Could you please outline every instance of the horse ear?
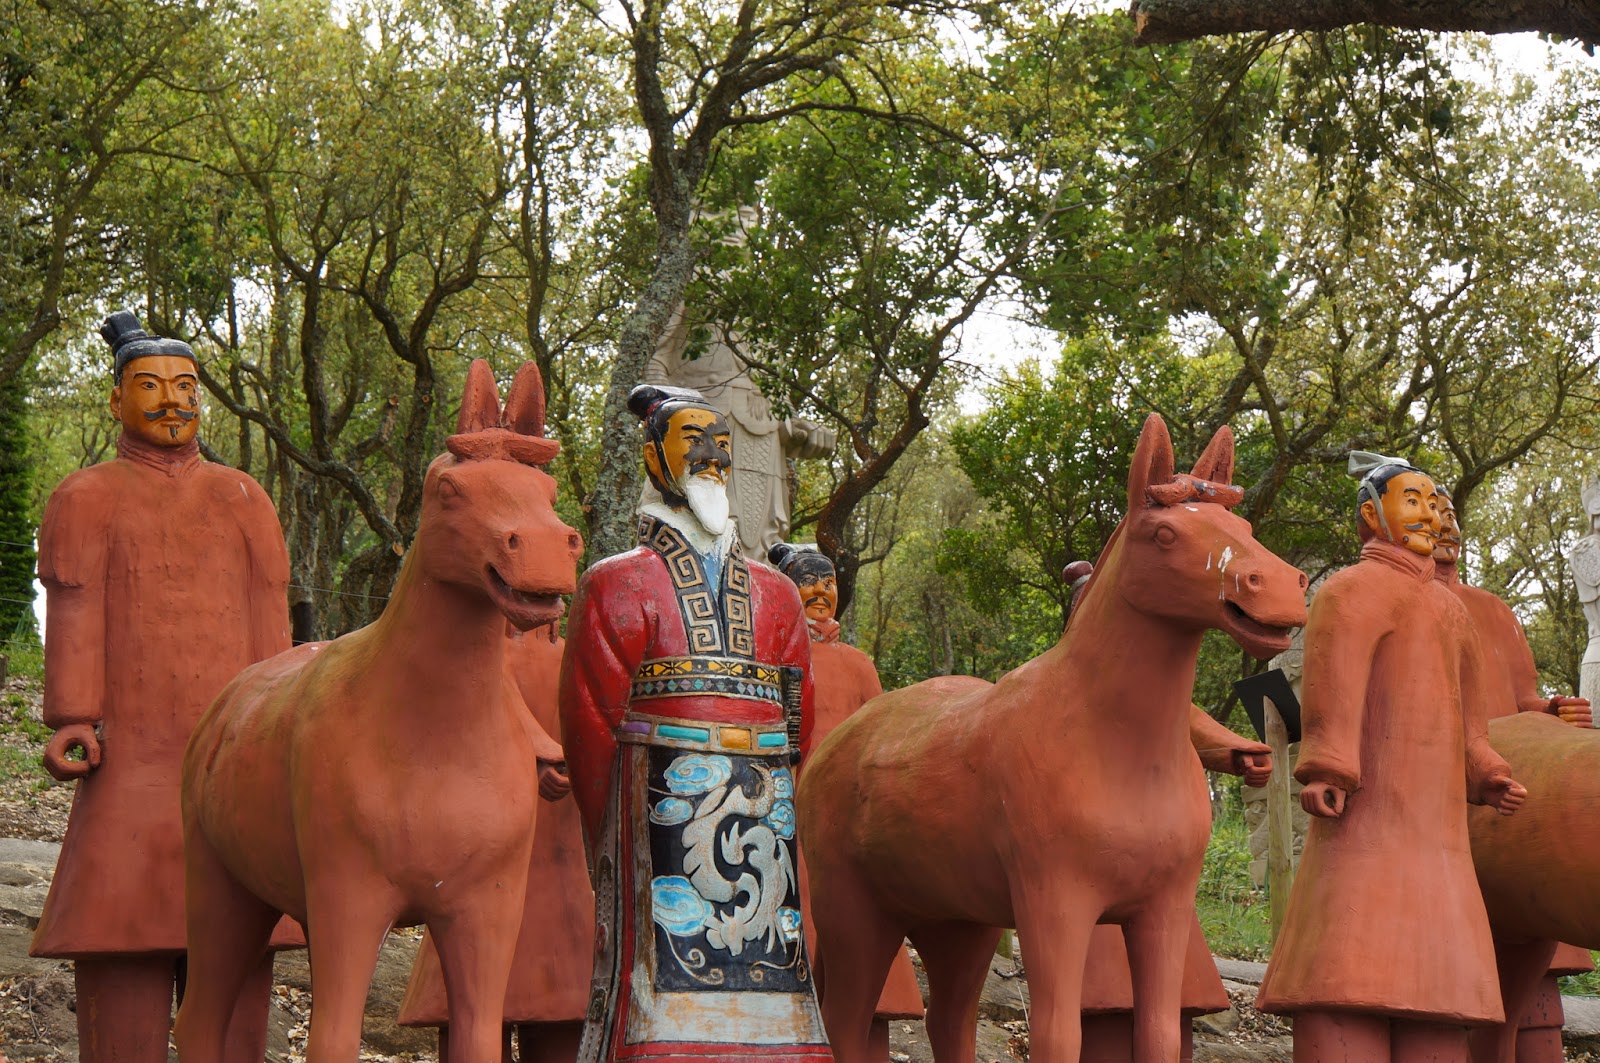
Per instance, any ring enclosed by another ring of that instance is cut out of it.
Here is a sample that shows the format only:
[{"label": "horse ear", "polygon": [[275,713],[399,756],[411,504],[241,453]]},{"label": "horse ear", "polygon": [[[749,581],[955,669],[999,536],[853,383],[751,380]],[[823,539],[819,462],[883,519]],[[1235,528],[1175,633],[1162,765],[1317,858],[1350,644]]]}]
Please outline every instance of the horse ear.
[{"label": "horse ear", "polygon": [[1195,463],[1191,471],[1193,477],[1219,484],[1232,484],[1235,459],[1235,443],[1232,431],[1226,424],[1219,428]]},{"label": "horse ear", "polygon": [[546,397],[541,375],[536,362],[530,360],[523,363],[517,371],[508,393],[503,414],[504,426],[517,433],[528,436],[543,437],[545,428]]},{"label": "horse ear", "polygon": [[482,359],[475,359],[469,367],[455,434],[476,432],[498,426],[500,419],[500,404],[494,376],[488,362]]},{"label": "horse ear", "polygon": [[1147,504],[1146,490],[1151,486],[1171,482],[1174,471],[1174,455],[1169,433],[1161,417],[1153,412],[1146,419],[1134,453],[1129,473],[1127,511],[1131,513]]}]

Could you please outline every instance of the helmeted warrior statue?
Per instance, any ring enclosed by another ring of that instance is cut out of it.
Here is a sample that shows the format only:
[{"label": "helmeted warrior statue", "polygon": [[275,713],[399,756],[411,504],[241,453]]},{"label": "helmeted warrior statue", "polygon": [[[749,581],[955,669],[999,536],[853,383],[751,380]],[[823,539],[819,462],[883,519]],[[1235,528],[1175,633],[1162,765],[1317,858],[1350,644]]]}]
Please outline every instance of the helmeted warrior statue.
[{"label": "helmeted warrior statue", "polygon": [[775,570],[741,556],[724,489],[732,459],[728,421],[692,390],[640,385],[629,404],[645,425],[644,458],[652,490],[640,513],[640,547],[596,563],[581,579],[573,605],[560,688],[562,730],[570,778],[582,817],[597,909],[595,973],[580,1060],[825,1060],[829,1057],[802,938],[795,845],[794,759],[811,729],[810,641],[796,588]]},{"label": "helmeted warrior statue", "polygon": [[[115,459],[72,473],[51,494],[40,529],[39,569],[48,604],[44,721],[56,732],[44,753],[45,768],[59,780],[78,780],[72,811],[54,877],[32,944],[32,955],[74,959],[81,1058],[87,1063],[165,1063],[174,994],[185,949],[185,878],[180,797],[180,764],[191,731],[211,701],[242,668],[289,648],[288,557],[277,516],[269,497],[248,474],[202,460],[199,453],[200,386],[195,355],[187,343],[146,334],[133,313],[119,310],[99,330],[113,351],[112,416],[123,425]],[[263,956],[230,1026],[227,1063],[261,1060],[265,1050],[271,960]],[[296,928],[286,922],[274,938],[275,945],[304,943]]]}]

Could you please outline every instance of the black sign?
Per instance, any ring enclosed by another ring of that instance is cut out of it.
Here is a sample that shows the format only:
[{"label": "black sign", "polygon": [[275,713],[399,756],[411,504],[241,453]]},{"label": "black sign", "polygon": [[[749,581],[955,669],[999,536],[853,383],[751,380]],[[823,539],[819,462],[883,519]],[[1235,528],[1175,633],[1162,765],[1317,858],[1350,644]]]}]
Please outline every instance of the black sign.
[{"label": "black sign", "polygon": [[1233,685],[1259,738],[1266,742],[1265,701],[1270,700],[1276,707],[1284,722],[1289,742],[1298,742],[1301,737],[1301,711],[1299,702],[1284,672],[1280,669],[1273,669],[1236,681]]}]

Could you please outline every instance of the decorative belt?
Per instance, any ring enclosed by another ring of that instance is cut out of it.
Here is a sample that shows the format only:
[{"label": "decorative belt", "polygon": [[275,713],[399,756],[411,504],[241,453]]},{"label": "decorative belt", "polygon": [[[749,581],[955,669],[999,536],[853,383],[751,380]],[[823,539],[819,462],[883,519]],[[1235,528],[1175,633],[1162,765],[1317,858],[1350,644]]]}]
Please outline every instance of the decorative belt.
[{"label": "decorative belt", "polygon": [[690,656],[647,660],[641,664],[634,677],[631,689],[631,700],[656,699],[690,696],[713,696],[737,698],[768,703],[782,708],[784,704],[782,671],[780,667],[741,659],[706,656]]},{"label": "decorative belt", "polygon": [[789,736],[785,722],[766,724],[732,724],[654,716],[629,712],[617,729],[616,736],[620,742],[636,744],[655,745],[699,751],[737,753],[746,755],[783,754],[789,747]]}]

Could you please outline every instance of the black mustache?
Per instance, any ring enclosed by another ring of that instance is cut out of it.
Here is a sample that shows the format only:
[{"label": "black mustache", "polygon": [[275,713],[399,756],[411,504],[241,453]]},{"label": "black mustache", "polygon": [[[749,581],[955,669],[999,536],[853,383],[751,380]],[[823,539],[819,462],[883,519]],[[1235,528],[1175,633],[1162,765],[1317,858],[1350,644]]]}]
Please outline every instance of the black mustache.
[{"label": "black mustache", "polygon": [[197,416],[197,412],[173,408],[174,409],[149,412],[143,414],[147,420],[156,421],[163,419],[170,414],[174,414],[186,422],[192,420]]}]

